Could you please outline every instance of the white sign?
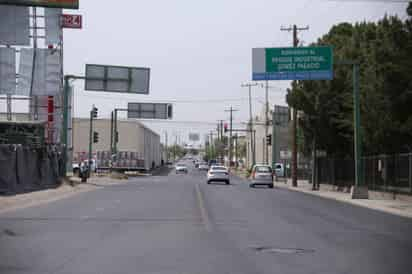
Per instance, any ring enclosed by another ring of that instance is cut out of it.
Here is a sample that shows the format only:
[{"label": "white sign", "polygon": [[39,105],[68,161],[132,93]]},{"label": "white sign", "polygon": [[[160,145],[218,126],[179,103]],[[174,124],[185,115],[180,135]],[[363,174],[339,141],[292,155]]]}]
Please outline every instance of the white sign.
[{"label": "white sign", "polygon": [[280,159],[291,159],[292,157],[292,152],[288,150],[288,151],[281,150],[280,153]]}]

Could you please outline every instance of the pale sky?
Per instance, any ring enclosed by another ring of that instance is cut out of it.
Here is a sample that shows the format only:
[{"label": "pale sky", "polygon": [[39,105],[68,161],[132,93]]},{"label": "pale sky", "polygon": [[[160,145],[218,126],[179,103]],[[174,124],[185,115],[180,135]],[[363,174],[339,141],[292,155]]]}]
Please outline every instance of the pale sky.
[{"label": "pale sky", "polygon": [[[110,1],[80,0],[80,10],[65,10],[65,13],[78,13],[83,15],[83,30],[64,30],[64,65],[65,73],[83,75],[85,63],[151,67],[151,89],[149,95],[137,95],[96,92],[87,92],[83,90],[84,84],[80,81],[76,82],[75,103],[75,116],[86,117],[92,104],[98,106],[100,117],[109,117],[111,111],[116,107],[126,107],[128,102],[174,102],[174,120],[168,124],[160,123],[147,123],[162,136],[167,129],[170,139],[172,134],[179,135],[182,141],[186,139],[189,132],[197,132],[203,135],[216,127],[217,120],[230,118],[228,114],[223,111],[231,106],[239,110],[234,116],[236,122],[244,122],[248,120],[248,90],[239,86],[251,79],[251,48],[256,47],[283,47],[292,45],[292,33],[280,31],[280,27],[295,24],[299,26],[309,26],[310,30],[298,33],[300,40],[307,45],[328,31],[332,25],[342,22],[375,21],[387,14],[391,15],[396,14],[403,19],[406,15],[405,10],[407,3],[396,3],[388,1],[362,1],[292,0],[285,1],[263,0],[212,0],[204,1],[182,0],[153,0],[147,1],[125,0]],[[289,81],[270,81],[270,104],[285,104],[285,88],[289,86]],[[263,108],[264,89],[254,87],[253,92],[254,101],[253,106],[255,116]],[[179,123],[175,121],[198,121],[199,123]]]}]

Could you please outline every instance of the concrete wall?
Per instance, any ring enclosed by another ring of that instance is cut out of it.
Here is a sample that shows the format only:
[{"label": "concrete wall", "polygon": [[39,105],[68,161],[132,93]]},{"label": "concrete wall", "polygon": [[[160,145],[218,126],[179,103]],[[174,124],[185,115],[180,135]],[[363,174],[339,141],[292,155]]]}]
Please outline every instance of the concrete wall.
[{"label": "concrete wall", "polygon": [[[117,145],[117,151],[128,151],[137,152],[145,161],[145,168],[149,169],[153,166],[160,166],[161,162],[160,140],[160,136],[156,133],[139,122],[134,120],[119,120],[117,125],[119,134],[119,141]],[[89,135],[89,118],[75,118],[73,121],[73,151],[75,156],[78,153],[88,153]],[[94,131],[99,132],[99,142],[94,144],[92,150],[94,154],[97,151],[110,151],[110,119],[98,119],[93,122]]]}]

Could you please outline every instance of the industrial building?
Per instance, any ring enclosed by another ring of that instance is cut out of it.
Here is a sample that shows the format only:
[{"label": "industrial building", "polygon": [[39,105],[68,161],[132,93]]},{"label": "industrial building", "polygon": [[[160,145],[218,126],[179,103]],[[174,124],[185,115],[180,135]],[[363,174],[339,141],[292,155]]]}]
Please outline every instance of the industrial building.
[{"label": "industrial building", "polygon": [[[246,166],[251,167],[253,160],[253,151],[251,146],[254,142],[255,153],[255,157],[256,163],[264,163],[266,162],[270,164],[272,163],[272,145],[275,145],[275,153],[276,161],[285,162],[290,162],[291,157],[290,155],[291,153],[289,148],[290,144],[290,135],[288,126],[276,126],[276,131],[275,144],[268,145],[267,142],[265,132],[265,109],[263,108],[260,115],[255,117],[253,120],[253,128],[255,132],[253,135],[253,143],[251,140],[249,132],[246,136],[247,147]],[[268,128],[268,134],[271,135],[273,134],[273,126],[270,121]],[[270,120],[272,120],[272,110],[270,110],[269,115]],[[266,156],[266,149],[268,150],[268,154]]]},{"label": "industrial building", "polygon": [[[133,155],[133,159],[139,160],[139,165],[142,169],[149,170],[162,164],[162,154],[160,140],[160,136],[137,120],[120,120],[117,122],[118,136],[117,151],[122,155],[129,157],[128,155]],[[73,118],[73,161],[78,161],[88,156],[90,120],[88,118]],[[93,121],[93,130],[99,134],[98,142],[93,144],[92,154],[96,156],[99,152],[109,154],[111,145],[111,119],[97,119]]]}]

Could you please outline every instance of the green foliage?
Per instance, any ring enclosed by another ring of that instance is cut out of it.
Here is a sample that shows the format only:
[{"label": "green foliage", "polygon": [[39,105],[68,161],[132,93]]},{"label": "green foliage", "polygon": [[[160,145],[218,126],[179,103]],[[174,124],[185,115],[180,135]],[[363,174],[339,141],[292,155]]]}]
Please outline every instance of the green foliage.
[{"label": "green foliage", "polygon": [[[314,45],[331,45],[334,50],[334,60],[356,60],[360,62],[361,123],[363,150],[365,154],[390,153],[409,151],[412,149],[412,33],[412,17],[402,22],[399,18],[386,16],[376,23],[363,22],[354,24],[344,23],[332,27],[328,33],[319,39]],[[304,115],[300,117],[299,124],[303,131],[304,141],[302,151],[309,153],[311,148],[308,144],[312,144],[313,136],[317,137],[318,149],[326,150],[329,155],[340,156],[351,156],[353,152],[353,106],[352,67],[347,65],[334,65],[334,79],[330,81],[308,81],[292,82],[292,88],[288,91],[287,100],[289,105],[303,111]],[[412,16],[412,4],[410,2],[407,13]]]}]

